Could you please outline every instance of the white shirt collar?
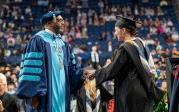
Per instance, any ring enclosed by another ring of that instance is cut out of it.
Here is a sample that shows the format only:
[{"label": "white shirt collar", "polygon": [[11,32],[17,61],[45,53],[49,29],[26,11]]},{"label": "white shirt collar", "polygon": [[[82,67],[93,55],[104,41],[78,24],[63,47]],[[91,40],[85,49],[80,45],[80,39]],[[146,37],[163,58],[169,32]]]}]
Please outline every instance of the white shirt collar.
[{"label": "white shirt collar", "polygon": [[52,35],[55,35],[56,37],[56,34],[50,30],[48,29],[46,29],[44,30]]},{"label": "white shirt collar", "polygon": [[60,34],[56,34],[50,30],[49,29],[45,29],[45,31],[52,35],[54,35],[56,37],[61,37],[61,35]]}]

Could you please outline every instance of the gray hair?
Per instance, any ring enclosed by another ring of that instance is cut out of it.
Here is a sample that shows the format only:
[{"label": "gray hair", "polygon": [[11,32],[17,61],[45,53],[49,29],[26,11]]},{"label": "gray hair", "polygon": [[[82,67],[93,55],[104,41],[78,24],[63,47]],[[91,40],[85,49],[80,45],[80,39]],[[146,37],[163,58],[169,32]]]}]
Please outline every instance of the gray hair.
[{"label": "gray hair", "polygon": [[7,79],[5,75],[1,73],[0,74],[0,79],[2,79],[3,84],[7,84]]}]

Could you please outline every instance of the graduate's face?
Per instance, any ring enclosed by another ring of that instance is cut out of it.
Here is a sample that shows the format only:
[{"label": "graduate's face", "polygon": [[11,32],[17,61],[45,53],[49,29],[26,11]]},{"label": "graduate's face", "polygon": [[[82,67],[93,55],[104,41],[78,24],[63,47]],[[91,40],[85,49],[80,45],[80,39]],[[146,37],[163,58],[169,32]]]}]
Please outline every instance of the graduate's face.
[{"label": "graduate's face", "polygon": [[55,28],[57,33],[63,33],[65,29],[65,24],[64,20],[61,15],[60,15],[56,17]]},{"label": "graduate's face", "polygon": [[124,41],[124,29],[123,28],[115,27],[115,35],[119,41]]}]

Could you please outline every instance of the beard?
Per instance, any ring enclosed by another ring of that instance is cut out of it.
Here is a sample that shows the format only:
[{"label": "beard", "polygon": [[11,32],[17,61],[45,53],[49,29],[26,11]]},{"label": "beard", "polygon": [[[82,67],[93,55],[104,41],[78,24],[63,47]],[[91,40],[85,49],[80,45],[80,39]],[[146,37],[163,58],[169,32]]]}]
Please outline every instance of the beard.
[{"label": "beard", "polygon": [[55,28],[55,33],[58,34],[60,34],[60,28],[58,27]]},{"label": "beard", "polygon": [[62,28],[58,26],[56,26],[55,29],[55,33],[58,34],[62,35],[64,33],[64,29],[63,31]]}]

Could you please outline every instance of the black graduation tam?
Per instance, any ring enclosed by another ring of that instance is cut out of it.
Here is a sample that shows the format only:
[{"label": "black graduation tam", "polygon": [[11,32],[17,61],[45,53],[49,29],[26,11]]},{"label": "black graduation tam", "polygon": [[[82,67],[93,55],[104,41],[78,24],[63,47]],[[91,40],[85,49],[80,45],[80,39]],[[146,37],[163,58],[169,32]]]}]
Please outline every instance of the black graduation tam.
[{"label": "black graduation tam", "polygon": [[44,14],[43,16],[42,14],[41,23],[43,25],[50,21],[54,20],[57,16],[62,15],[63,12],[61,11],[49,11],[49,12]]},{"label": "black graduation tam", "polygon": [[115,26],[121,28],[127,28],[131,30],[135,30],[136,28],[136,23],[142,24],[140,22],[133,20],[135,19],[127,18],[119,15],[117,16],[118,18],[116,22]]}]

